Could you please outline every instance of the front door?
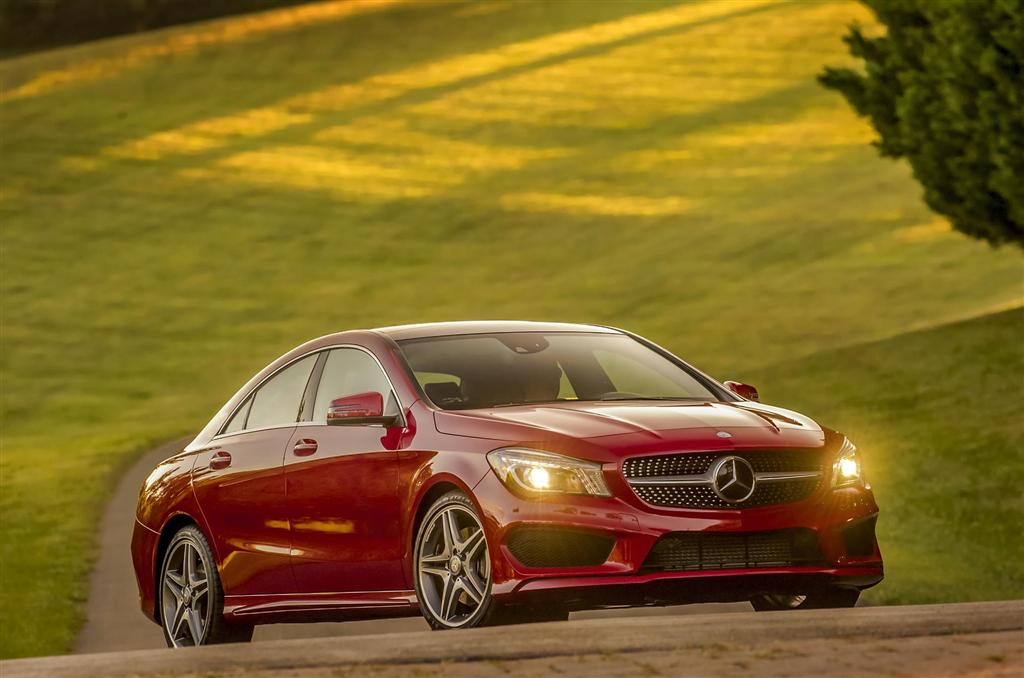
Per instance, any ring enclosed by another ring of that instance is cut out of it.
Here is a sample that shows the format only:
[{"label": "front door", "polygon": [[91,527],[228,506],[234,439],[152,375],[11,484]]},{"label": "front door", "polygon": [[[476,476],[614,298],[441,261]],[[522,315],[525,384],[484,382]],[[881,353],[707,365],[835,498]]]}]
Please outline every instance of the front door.
[{"label": "front door", "polygon": [[284,461],[290,526],[292,530],[292,566],[298,592],[317,593],[402,590],[406,588],[402,565],[403,552],[398,497],[398,453],[386,428],[379,426],[327,426],[326,413],[332,399],[372,391],[379,392],[393,412],[398,406],[389,381],[375,358],[366,350],[355,348],[333,348],[325,360],[308,422],[300,422],[291,435]]}]

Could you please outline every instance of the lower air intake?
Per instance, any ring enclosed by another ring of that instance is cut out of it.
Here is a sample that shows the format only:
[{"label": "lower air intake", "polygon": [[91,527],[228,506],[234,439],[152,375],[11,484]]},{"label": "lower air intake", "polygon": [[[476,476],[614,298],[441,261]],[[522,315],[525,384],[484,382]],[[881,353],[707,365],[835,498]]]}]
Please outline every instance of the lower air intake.
[{"label": "lower air intake", "polygon": [[820,564],[823,560],[816,535],[812,530],[799,528],[765,532],[743,533],[719,532],[676,532],[663,535],[651,549],[642,567],[646,571],[688,571],[777,567]]}]

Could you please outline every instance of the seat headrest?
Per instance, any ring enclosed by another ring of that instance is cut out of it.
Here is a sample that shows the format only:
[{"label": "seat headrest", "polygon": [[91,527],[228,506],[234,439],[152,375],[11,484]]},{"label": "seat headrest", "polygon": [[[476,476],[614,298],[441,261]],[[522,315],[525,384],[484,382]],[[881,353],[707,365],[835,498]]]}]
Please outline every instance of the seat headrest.
[{"label": "seat headrest", "polygon": [[436,382],[425,384],[425,393],[431,401],[436,404],[441,406],[463,401],[463,395],[459,385],[453,382]]}]

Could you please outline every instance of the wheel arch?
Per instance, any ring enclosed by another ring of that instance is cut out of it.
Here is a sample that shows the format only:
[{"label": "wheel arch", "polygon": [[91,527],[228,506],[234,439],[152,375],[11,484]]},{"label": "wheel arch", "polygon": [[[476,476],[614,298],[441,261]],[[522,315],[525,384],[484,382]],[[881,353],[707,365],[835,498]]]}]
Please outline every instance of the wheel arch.
[{"label": "wheel arch", "polygon": [[408,523],[405,545],[407,556],[404,564],[406,580],[409,587],[413,587],[415,548],[416,541],[419,529],[426,514],[434,503],[442,496],[452,491],[458,491],[466,495],[482,517],[481,507],[470,486],[457,476],[451,473],[439,473],[429,477],[419,488],[410,506],[414,509],[409,513],[412,517]]},{"label": "wheel arch", "polygon": [[466,494],[475,505],[475,499],[469,489],[451,479],[440,479],[431,485],[421,494],[417,504],[410,536],[410,549],[414,548],[417,535],[421,524],[428,510],[439,498],[452,491],[458,491]]}]

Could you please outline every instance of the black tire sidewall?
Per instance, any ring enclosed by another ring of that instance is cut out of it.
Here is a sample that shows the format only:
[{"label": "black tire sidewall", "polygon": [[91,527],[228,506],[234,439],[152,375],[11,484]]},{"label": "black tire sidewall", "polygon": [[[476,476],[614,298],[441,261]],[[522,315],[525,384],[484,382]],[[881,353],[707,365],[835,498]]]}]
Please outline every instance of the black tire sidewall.
[{"label": "black tire sidewall", "polygon": [[790,607],[780,605],[765,594],[751,598],[750,602],[755,611],[780,611],[793,610],[853,608],[859,598],[859,591],[855,589],[837,588],[805,594],[807,598],[798,605]]}]

